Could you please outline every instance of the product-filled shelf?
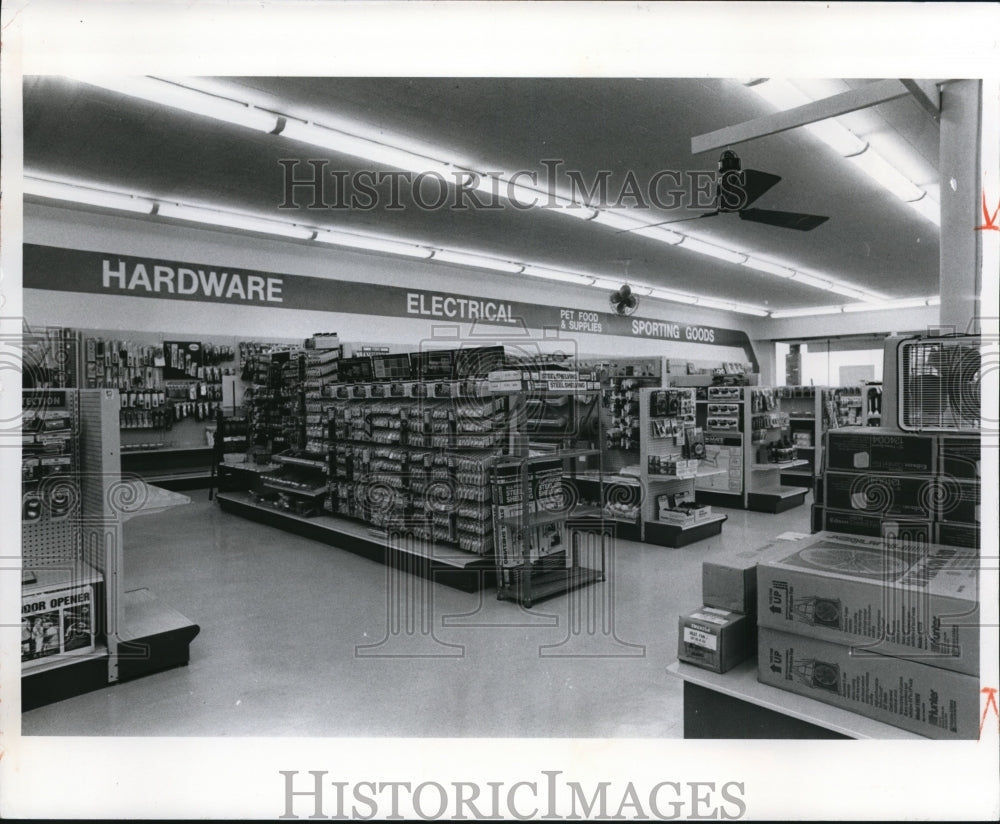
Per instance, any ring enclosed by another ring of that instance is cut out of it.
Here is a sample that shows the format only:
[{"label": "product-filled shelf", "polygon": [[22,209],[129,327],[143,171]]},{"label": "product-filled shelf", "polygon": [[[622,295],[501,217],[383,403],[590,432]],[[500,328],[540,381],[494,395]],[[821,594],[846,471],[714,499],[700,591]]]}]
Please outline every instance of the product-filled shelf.
[{"label": "product-filled shelf", "polygon": [[603,516],[603,510],[598,507],[577,507],[569,511],[564,510],[529,512],[526,520],[521,516],[505,519],[507,522],[520,523],[524,522],[528,524],[537,526],[565,521],[580,520],[590,518],[599,518]]},{"label": "product-filled shelf", "polygon": [[783,470],[798,466],[803,466],[809,463],[807,460],[802,459],[777,463],[754,463],[750,465],[750,468],[755,471]]},{"label": "product-filled shelf", "polygon": [[712,524],[724,522],[729,519],[727,515],[717,514],[713,514],[703,519],[683,524],[675,524],[661,521],[653,522],[656,526],[681,532],[685,532]]}]

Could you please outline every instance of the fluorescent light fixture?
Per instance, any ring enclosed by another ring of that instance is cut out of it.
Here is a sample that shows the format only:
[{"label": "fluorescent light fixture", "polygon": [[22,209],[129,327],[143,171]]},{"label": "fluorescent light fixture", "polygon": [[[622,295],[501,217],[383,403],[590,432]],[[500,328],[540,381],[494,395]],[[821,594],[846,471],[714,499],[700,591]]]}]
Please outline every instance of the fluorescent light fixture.
[{"label": "fluorescent light fixture", "polygon": [[761,308],[739,303],[719,300],[706,297],[698,297],[695,302],[697,306],[708,308],[735,312],[763,317],[769,315],[768,311]]},{"label": "fluorescent light fixture", "polygon": [[188,112],[264,132],[272,132],[276,127],[279,120],[277,115],[234,100],[200,91],[165,79],[141,76],[103,77],[73,77],[72,79],[125,95],[142,99]]},{"label": "fluorescent light fixture", "polygon": [[[940,227],[940,211],[930,203],[924,202],[926,192],[900,171],[873,148],[834,117],[803,126],[839,154],[848,159],[877,183],[911,206],[921,215]],[[780,79],[771,79],[745,84],[750,90],[780,110],[788,110],[819,99],[797,87],[791,81]]]},{"label": "fluorescent light fixture", "polygon": [[833,284],[828,280],[819,278],[809,274],[798,271],[796,271],[791,279],[798,283],[810,286],[824,290],[828,290]]},{"label": "fluorescent light fixture", "polygon": [[823,120],[804,126],[808,131],[843,157],[856,155],[865,151],[868,144],[842,125],[834,120]]},{"label": "fluorescent light fixture", "polygon": [[826,287],[827,291],[845,296],[854,298],[858,300],[877,300],[877,298],[862,290],[847,286],[841,285],[835,282],[831,282],[830,286]]},{"label": "fluorescent light fixture", "polygon": [[433,260],[443,262],[488,269],[515,274],[522,272],[523,264],[509,262],[475,254],[465,253],[447,250],[433,250]]},{"label": "fluorescent light fixture", "polygon": [[429,259],[433,255],[431,250],[420,246],[384,238],[380,238],[330,230],[319,230],[316,234],[315,241],[322,243],[372,251],[425,259]]},{"label": "fluorescent light fixture", "polygon": [[598,210],[592,222],[607,226],[622,231],[648,228],[648,224],[638,220],[626,214],[605,210]]},{"label": "fluorescent light fixture", "polygon": [[315,230],[292,224],[252,216],[206,208],[170,203],[159,203],[157,211],[158,216],[185,220],[215,226],[270,234],[297,239],[310,240],[316,234]]},{"label": "fluorescent light fixture", "polygon": [[849,313],[884,310],[893,310],[924,307],[928,305],[928,298],[913,298],[911,299],[903,299],[851,304],[846,305],[842,308],[845,313]]},{"label": "fluorescent light fixture", "polygon": [[907,201],[907,205],[916,211],[925,218],[936,225],[940,227],[941,219],[941,215],[940,204],[927,193],[925,196],[913,201]]},{"label": "fluorescent light fixture", "polygon": [[649,238],[672,245],[678,245],[683,241],[685,236],[676,232],[657,226],[652,226],[635,230],[631,233],[637,235]]},{"label": "fluorescent light fixture", "polygon": [[747,256],[742,265],[783,278],[792,278],[796,273],[794,269],[776,264],[751,256]]},{"label": "fluorescent light fixture", "polygon": [[521,273],[534,277],[557,281],[582,285],[594,285],[596,280],[594,277],[528,264],[523,266]]},{"label": "fluorescent light fixture", "polygon": [[464,170],[444,162],[344,132],[296,120],[288,120],[279,134],[284,137],[344,154],[417,174],[427,173],[440,175],[451,185],[456,184],[455,173],[468,173]]},{"label": "fluorescent light fixture", "polygon": [[694,296],[657,288],[653,288],[650,296],[659,299],[692,305],[698,303],[698,298]]},{"label": "fluorescent light fixture", "polygon": [[940,306],[940,296],[933,296],[926,299],[926,305],[931,306]]},{"label": "fluorescent light fixture", "polygon": [[594,277],[591,285],[597,288],[608,289],[613,291],[618,289],[625,281],[625,279],[619,280],[615,280],[610,278]]},{"label": "fluorescent light fixture", "polygon": [[25,176],[23,183],[23,194],[81,204],[151,215],[154,206],[153,202],[122,193],[117,193],[59,181]]},{"label": "fluorescent light fixture", "polygon": [[860,153],[847,158],[876,182],[902,200],[907,202],[922,199],[925,194],[924,190],[911,181],[900,172],[872,148],[868,147]]},{"label": "fluorescent light fixture", "polygon": [[814,307],[784,310],[778,310],[770,312],[770,317],[774,319],[802,317],[808,316],[840,314],[843,309],[839,306],[823,306],[819,307]]},{"label": "fluorescent light fixture", "polygon": [[689,235],[685,235],[679,247],[698,253],[713,257],[731,263],[742,263],[749,257],[745,254],[737,252],[694,238]]}]

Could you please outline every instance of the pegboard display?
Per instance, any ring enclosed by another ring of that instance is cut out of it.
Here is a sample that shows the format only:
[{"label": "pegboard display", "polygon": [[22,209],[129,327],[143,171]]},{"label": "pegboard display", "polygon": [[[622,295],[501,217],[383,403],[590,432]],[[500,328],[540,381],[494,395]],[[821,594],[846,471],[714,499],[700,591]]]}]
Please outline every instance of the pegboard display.
[{"label": "pegboard display", "polygon": [[64,565],[77,562],[81,557],[80,525],[82,512],[78,476],[80,469],[79,441],[80,429],[78,394],[75,390],[24,390],[22,397],[22,548],[23,564],[26,568]]},{"label": "pegboard display", "polygon": [[643,522],[661,521],[661,509],[680,511],[683,504],[694,504],[694,487],[704,453],[703,431],[696,424],[695,390],[690,388],[648,389],[641,390],[639,405],[641,429],[640,462],[641,477],[646,493],[642,506]]}]

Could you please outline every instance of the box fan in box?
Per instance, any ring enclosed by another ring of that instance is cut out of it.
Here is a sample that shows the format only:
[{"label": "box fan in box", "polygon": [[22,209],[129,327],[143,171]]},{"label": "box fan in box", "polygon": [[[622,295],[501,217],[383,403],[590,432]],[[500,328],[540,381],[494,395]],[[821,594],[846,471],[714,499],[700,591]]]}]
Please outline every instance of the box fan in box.
[{"label": "box fan in box", "polygon": [[889,338],[886,343],[885,394],[898,399],[895,411],[898,427],[906,431],[978,431],[980,424],[980,390],[982,369],[981,338],[977,335],[904,338]]}]

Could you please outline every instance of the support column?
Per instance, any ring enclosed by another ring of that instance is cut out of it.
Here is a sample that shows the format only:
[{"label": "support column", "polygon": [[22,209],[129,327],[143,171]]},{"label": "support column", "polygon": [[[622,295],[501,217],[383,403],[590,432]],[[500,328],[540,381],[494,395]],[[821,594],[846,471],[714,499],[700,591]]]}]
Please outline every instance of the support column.
[{"label": "support column", "polygon": [[[944,84],[941,95],[940,146],[941,206],[940,277],[940,322],[943,327],[953,327],[956,332],[980,332],[980,311],[979,301],[982,285],[982,248],[984,231],[975,229],[984,223],[982,204],[984,191],[982,129],[983,83],[978,80],[958,80]],[[1000,192],[985,192],[990,213],[1000,200]]]}]

